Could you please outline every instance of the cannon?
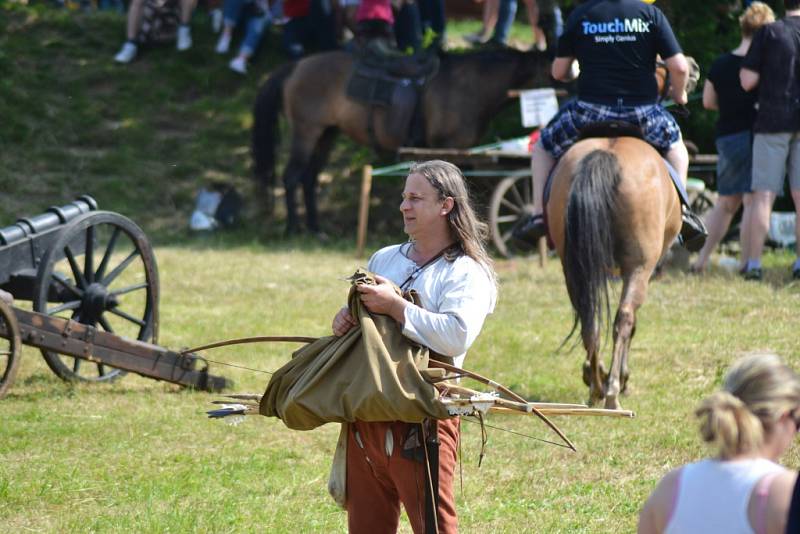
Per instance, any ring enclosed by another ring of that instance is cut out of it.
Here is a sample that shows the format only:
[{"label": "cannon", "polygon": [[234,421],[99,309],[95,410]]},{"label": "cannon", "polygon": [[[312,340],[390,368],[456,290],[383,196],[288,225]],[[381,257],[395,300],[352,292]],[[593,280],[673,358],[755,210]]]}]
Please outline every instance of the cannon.
[{"label": "cannon", "polygon": [[[155,257],[146,235],[133,221],[117,213],[98,210],[97,202],[89,196],[83,196],[68,205],[50,208],[40,215],[20,219],[13,225],[0,229],[0,298],[4,291],[7,297],[0,299],[0,399],[14,380],[23,344],[39,348],[47,364],[56,375],[65,380],[92,382],[106,382],[118,379],[127,372],[209,391],[219,391],[231,385],[225,378],[209,375],[207,362],[193,353],[185,354],[157,346],[158,329],[159,278]],[[32,311],[21,309],[11,303],[18,301],[32,301]]]}]

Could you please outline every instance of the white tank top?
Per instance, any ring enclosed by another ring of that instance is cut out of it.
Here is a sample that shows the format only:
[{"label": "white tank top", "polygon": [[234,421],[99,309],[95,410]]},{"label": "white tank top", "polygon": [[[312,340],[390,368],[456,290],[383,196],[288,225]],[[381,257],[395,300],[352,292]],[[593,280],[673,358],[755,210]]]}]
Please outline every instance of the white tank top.
[{"label": "white tank top", "polygon": [[751,534],[755,532],[750,525],[747,511],[750,498],[757,483],[766,475],[782,472],[785,468],[767,459],[747,459],[731,461],[704,460],[684,466],[679,476],[678,487],[672,514],[664,534]]}]

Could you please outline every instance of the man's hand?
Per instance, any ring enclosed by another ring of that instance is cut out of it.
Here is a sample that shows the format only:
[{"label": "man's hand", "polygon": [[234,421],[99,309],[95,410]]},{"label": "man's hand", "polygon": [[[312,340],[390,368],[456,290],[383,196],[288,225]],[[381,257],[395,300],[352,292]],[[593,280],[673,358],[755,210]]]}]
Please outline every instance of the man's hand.
[{"label": "man's hand", "polygon": [[402,325],[404,322],[404,314],[405,306],[409,303],[398,294],[389,280],[381,276],[375,275],[376,285],[359,284],[355,287],[360,294],[361,301],[370,312],[375,313],[388,315],[392,317]]},{"label": "man's hand", "polygon": [[332,323],[332,329],[334,336],[341,337],[357,325],[357,321],[351,315],[347,307],[343,307],[335,316]]},{"label": "man's hand", "polygon": [[11,294],[5,291],[0,289],[0,300],[10,305],[13,305],[13,298]]}]

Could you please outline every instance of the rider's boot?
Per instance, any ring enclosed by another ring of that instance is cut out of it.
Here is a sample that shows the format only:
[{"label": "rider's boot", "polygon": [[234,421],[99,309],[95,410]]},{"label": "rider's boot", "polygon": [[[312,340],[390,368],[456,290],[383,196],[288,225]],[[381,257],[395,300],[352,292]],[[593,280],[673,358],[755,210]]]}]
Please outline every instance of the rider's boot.
[{"label": "rider's boot", "polygon": [[524,215],[516,224],[512,230],[512,237],[518,245],[524,248],[532,248],[536,246],[539,240],[547,235],[547,228],[542,214]]},{"label": "rider's boot", "polygon": [[701,218],[694,213],[691,209],[684,207],[682,215],[682,225],[679,238],[683,246],[690,252],[697,252],[701,250],[708,236],[707,230]]}]

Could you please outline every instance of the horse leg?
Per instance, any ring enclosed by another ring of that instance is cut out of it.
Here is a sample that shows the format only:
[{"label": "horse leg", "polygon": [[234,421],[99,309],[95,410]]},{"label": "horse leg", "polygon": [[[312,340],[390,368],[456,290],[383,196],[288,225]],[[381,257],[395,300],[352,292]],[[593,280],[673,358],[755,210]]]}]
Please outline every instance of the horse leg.
[{"label": "horse leg", "polygon": [[313,153],[319,139],[322,134],[322,130],[317,128],[303,132],[297,127],[293,134],[289,161],[284,172],[283,178],[285,190],[287,217],[286,235],[290,235],[299,231],[299,223],[297,215],[297,208],[296,193],[298,184],[305,185]]},{"label": "horse leg", "polygon": [[602,362],[599,357],[599,332],[595,329],[591,332],[582,332],[582,339],[587,356],[583,369],[584,381],[589,387],[589,396],[588,405],[593,406],[603,399],[604,392],[603,383],[603,379],[604,371]]},{"label": "horse leg", "polygon": [[653,268],[641,267],[624,277],[622,295],[615,319],[613,335],[614,344],[610,369],[605,385],[605,409],[620,409],[618,397],[627,381],[627,361],[631,341],[635,332],[636,312],[644,301],[649,281]]},{"label": "horse leg", "polygon": [[307,229],[314,234],[320,234],[320,228],[318,219],[317,196],[318,175],[326,163],[333,145],[336,136],[337,130],[333,128],[329,128],[323,133],[316,146],[312,154],[307,168],[303,176],[303,191],[306,213]]}]

